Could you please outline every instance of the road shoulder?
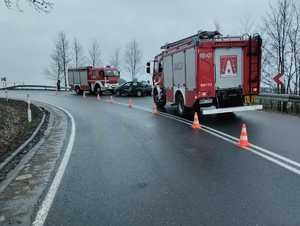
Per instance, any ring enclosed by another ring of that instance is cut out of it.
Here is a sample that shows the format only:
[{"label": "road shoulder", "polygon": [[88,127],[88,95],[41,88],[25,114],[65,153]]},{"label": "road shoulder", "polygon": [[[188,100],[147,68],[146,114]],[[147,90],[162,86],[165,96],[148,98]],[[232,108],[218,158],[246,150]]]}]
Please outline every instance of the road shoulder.
[{"label": "road shoulder", "polygon": [[68,141],[68,133],[71,126],[71,123],[67,115],[62,111],[54,107],[44,104],[39,104],[51,113],[50,114],[49,123],[43,137],[38,144],[34,146],[30,152],[24,157],[20,163],[20,165],[11,176],[9,185],[8,183],[0,194],[0,225],[30,225],[35,215],[39,205],[46,193],[48,186],[55,175],[55,170],[59,164],[61,158],[63,154]]}]

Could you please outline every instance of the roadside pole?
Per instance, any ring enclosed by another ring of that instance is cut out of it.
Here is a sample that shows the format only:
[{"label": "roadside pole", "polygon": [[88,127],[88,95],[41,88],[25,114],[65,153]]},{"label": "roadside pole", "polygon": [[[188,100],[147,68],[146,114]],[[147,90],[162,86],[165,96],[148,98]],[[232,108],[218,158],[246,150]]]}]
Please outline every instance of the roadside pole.
[{"label": "roadside pole", "polygon": [[32,116],[31,108],[30,104],[31,106],[30,97],[28,93],[27,96],[27,108],[28,122],[31,123],[32,121]]}]

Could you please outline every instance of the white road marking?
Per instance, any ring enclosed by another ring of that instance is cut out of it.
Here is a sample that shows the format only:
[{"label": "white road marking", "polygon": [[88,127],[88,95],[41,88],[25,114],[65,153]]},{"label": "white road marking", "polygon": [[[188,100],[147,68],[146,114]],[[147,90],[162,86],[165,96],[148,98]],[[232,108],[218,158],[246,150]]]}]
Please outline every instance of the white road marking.
[{"label": "white road marking", "polygon": [[[299,163],[281,155],[275,153],[263,148],[251,143],[250,142],[251,147],[257,149],[262,152],[266,154],[270,155],[273,157],[277,158],[290,164],[300,168],[300,163]],[[235,137],[220,131],[204,125],[201,125],[203,128],[209,130],[213,132],[221,135],[228,138],[236,141],[237,143],[239,140],[239,138]],[[173,117],[182,121],[188,122],[190,126],[192,123],[192,122],[186,119],[180,118],[176,116],[171,115],[171,117]],[[170,114],[162,113],[163,114],[169,115]]]},{"label": "white road marking", "polygon": [[[244,149],[253,153],[254,154],[259,156],[285,169],[298,175],[300,175],[300,163],[278,154],[270,151],[266,149],[250,143],[250,147]],[[235,145],[236,145],[239,140],[239,138],[230,135],[220,131],[204,125],[200,125],[203,127],[200,130],[210,134],[219,138]],[[160,115],[167,118],[180,122],[189,126],[191,126],[192,122],[188,120],[181,118],[177,116],[171,115],[167,113],[160,112]],[[148,112],[151,112],[151,109],[146,108],[141,106],[133,105],[133,108]],[[114,101],[114,103],[119,104],[117,105],[128,106],[124,103],[122,103]]]},{"label": "white road marking", "polygon": [[58,107],[56,108],[58,108],[66,113],[71,120],[71,132],[69,142],[66,150],[62,160],[55,176],[50,187],[48,192],[45,197],[38,211],[35,219],[32,225],[33,226],[43,226],[47,217],[48,213],[50,209],[56,194],[62,179],[66,168],[70,158],[74,143],[75,139],[75,134],[76,128],[75,121],[72,115],[66,110],[62,108]]},{"label": "white road marking", "polygon": [[[249,144],[252,146],[245,149],[261,157],[278,165],[290,171],[299,175],[300,175],[300,170],[283,162],[278,160],[273,157],[271,157],[272,155],[293,165],[295,165],[300,168],[300,164],[299,163],[282,156],[267,150],[259,147],[255,145]],[[235,145],[237,144],[238,138],[232,137],[235,139],[230,139],[217,133],[216,133],[204,128],[200,129],[210,134],[219,138]],[[170,117],[166,115],[162,114],[162,116],[163,116],[188,125],[191,127],[192,123],[185,122],[184,120],[178,120],[180,119]],[[256,148],[261,151],[266,153],[270,153],[271,156],[262,153],[252,148]],[[231,137],[233,136],[228,135]]]}]

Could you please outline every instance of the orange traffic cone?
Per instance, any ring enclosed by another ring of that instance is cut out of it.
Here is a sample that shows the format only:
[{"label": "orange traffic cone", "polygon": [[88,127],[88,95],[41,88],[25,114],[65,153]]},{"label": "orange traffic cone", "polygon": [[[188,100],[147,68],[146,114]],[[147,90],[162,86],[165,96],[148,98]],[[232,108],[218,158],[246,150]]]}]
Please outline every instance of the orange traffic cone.
[{"label": "orange traffic cone", "polygon": [[193,129],[200,129],[201,127],[201,125],[200,125],[197,112],[195,112],[194,116],[194,120],[192,126]]},{"label": "orange traffic cone", "polygon": [[111,103],[113,103],[113,97],[111,95],[109,101]]},{"label": "orange traffic cone", "polygon": [[101,100],[101,99],[99,94],[98,93],[96,98],[98,102],[99,101]]},{"label": "orange traffic cone", "polygon": [[129,99],[128,103],[128,107],[131,108],[133,107],[133,103],[131,99]]},{"label": "orange traffic cone", "polygon": [[160,114],[155,103],[154,102],[153,109],[153,115],[159,115]]},{"label": "orange traffic cone", "polygon": [[240,135],[240,139],[238,143],[237,144],[239,147],[244,148],[249,147],[250,145],[248,141],[248,137],[247,132],[246,125],[245,122],[242,126],[241,134]]}]

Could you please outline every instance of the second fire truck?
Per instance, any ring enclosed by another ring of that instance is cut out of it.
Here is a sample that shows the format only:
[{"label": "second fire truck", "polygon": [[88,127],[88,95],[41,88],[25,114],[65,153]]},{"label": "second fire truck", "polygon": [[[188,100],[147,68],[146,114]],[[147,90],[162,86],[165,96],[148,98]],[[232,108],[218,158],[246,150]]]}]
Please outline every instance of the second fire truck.
[{"label": "second fire truck", "polygon": [[118,82],[120,78],[120,73],[118,69],[114,67],[109,66],[98,68],[89,66],[85,67],[70,69],[68,71],[68,79],[69,85],[77,94],[81,94],[85,91],[89,91],[93,93],[101,95],[104,92],[108,91],[113,93],[115,88],[118,86]]}]

